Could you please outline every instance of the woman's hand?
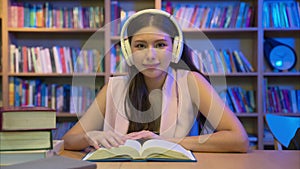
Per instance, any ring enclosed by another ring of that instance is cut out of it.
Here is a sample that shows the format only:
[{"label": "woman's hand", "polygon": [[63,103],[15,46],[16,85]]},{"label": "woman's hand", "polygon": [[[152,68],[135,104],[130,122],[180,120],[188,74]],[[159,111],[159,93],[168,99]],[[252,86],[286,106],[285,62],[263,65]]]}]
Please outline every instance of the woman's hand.
[{"label": "woman's hand", "polygon": [[128,134],[125,136],[127,139],[131,139],[135,140],[140,139],[162,139],[162,137],[158,135],[153,132],[147,130],[143,130],[138,132],[133,132]]},{"label": "woman's hand", "polygon": [[89,131],[88,133],[87,131],[86,137],[85,135],[87,142],[88,140],[89,145],[93,146],[95,149],[99,149],[101,145],[102,146],[106,148],[119,147],[117,146],[122,145],[125,143],[126,139],[126,137],[125,137],[113,132],[114,131]]}]

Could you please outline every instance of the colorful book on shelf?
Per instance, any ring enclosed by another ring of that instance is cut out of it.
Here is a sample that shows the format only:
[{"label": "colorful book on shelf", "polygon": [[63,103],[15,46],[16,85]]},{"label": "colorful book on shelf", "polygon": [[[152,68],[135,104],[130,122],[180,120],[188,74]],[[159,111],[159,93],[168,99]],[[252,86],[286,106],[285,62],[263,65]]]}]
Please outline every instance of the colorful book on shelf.
[{"label": "colorful book on shelf", "polygon": [[219,23],[218,25],[220,18],[221,20],[221,14],[222,8],[218,6],[216,6],[215,8],[214,6],[214,11],[211,18],[210,23],[210,28],[217,28],[219,27]]},{"label": "colorful book on shelf", "polygon": [[194,8],[190,21],[189,26],[187,27],[192,27],[190,28],[195,27],[195,23],[197,19],[198,16],[199,18],[199,6],[197,5],[195,5]]},{"label": "colorful book on shelf", "polygon": [[183,148],[183,147],[178,144],[163,140],[152,139],[144,141],[146,140],[141,141],[135,140],[127,140],[124,145],[108,149],[106,148],[101,148],[87,154],[83,159],[87,161],[134,161],[149,161],[172,162],[195,162],[198,160],[194,156],[192,152]]},{"label": "colorful book on shelf", "polygon": [[9,106],[13,106],[14,104],[15,99],[13,98],[15,98],[14,95],[15,91],[14,90],[14,78],[13,77],[9,77]]},{"label": "colorful book on shelf", "polygon": [[245,6],[243,13],[241,25],[242,28],[248,27],[246,25],[248,14],[249,8],[250,10],[250,5],[247,3]]},{"label": "colorful book on shelf", "polygon": [[233,73],[239,72],[237,70],[237,65],[236,67],[235,61],[232,50],[230,49],[226,49],[226,54],[228,55],[231,69]]},{"label": "colorful book on shelf", "polygon": [[228,87],[227,91],[229,95],[229,97],[231,101],[233,106],[236,113],[242,113],[243,111],[239,101],[239,99],[234,89],[234,87]]},{"label": "colorful book on shelf", "polygon": [[300,111],[300,89],[299,89],[297,90],[296,91],[296,98],[297,102],[298,114]]},{"label": "colorful book on shelf", "polygon": [[254,72],[254,69],[251,64],[245,56],[241,51],[238,51],[238,54],[241,60],[244,65],[245,68],[247,72]]},{"label": "colorful book on shelf", "polygon": [[233,11],[234,8],[233,5],[228,5],[225,18],[224,25],[223,27],[225,28],[229,28],[231,23],[230,23],[232,19]]},{"label": "colorful book on shelf", "polygon": [[202,12],[203,10],[202,17],[201,16],[200,21],[199,28],[205,28],[205,24],[207,20],[208,14],[211,9],[212,8],[210,8],[206,6],[204,8],[203,6]]},{"label": "colorful book on shelf", "polygon": [[280,14],[281,21],[283,24],[283,26],[287,28],[290,27],[288,20],[288,18],[286,8],[286,3],[280,2],[279,5],[281,16]]},{"label": "colorful book on shelf", "polygon": [[253,26],[254,14],[255,16],[254,11],[255,13],[255,8],[253,6],[249,6],[251,7],[248,9],[246,20],[245,26],[248,27],[249,27]]},{"label": "colorful book on shelf", "polygon": [[28,57],[27,53],[28,55],[27,51],[27,47],[25,46],[20,47],[22,48],[21,54],[23,57],[23,72],[26,73],[28,72]]},{"label": "colorful book on shelf", "polygon": [[205,11],[205,7],[203,6],[199,6],[198,8],[196,17],[194,22],[193,25],[195,28],[200,28],[201,26],[201,22],[202,22]]},{"label": "colorful book on shelf", "polygon": [[290,96],[291,105],[292,113],[296,113],[300,110],[297,108],[297,98],[296,91],[298,90],[292,89],[289,90]]},{"label": "colorful book on shelf", "polygon": [[240,56],[237,50],[233,50],[233,55],[235,62],[236,67],[238,72],[246,72],[246,70],[241,58],[240,57]]},{"label": "colorful book on shelf", "polygon": [[219,95],[221,98],[230,109],[230,110],[235,111],[234,107],[229,95],[228,91],[224,90],[222,91],[221,92],[220,90]]},{"label": "colorful book on shelf", "polygon": [[45,23],[44,18],[45,17],[44,14],[44,9],[43,4],[37,4],[36,7],[36,27],[45,27]]},{"label": "colorful book on shelf", "polygon": [[[16,79],[15,77],[14,82],[14,102],[15,106],[20,106],[20,92],[21,94],[20,89],[20,82],[21,84],[20,79]],[[3,123],[3,120],[2,121]]]},{"label": "colorful book on shelf", "polygon": [[221,10],[221,13],[220,17],[221,17],[218,22],[219,29],[220,28],[224,28],[226,17],[227,12],[228,8],[227,5],[225,8],[224,6]]},{"label": "colorful book on shelf", "polygon": [[211,61],[211,57],[209,51],[210,50],[204,50],[203,53],[203,63],[204,63],[203,65],[206,71],[206,73],[213,73],[214,71],[214,69]]},{"label": "colorful book on shelf", "polygon": [[24,130],[36,130],[51,129],[55,129],[56,127],[56,110],[45,107],[29,107],[31,106],[23,107],[16,107],[10,106],[12,107],[0,107],[0,131]]},{"label": "colorful book on shelf", "polygon": [[60,51],[59,53],[60,48],[59,50],[60,47],[56,46],[53,46],[52,49],[53,57],[54,59],[56,72],[54,73],[63,73],[62,64],[60,56]]},{"label": "colorful book on shelf", "polygon": [[243,19],[244,15],[244,11],[246,7],[247,3],[246,5],[246,2],[240,2],[239,9],[236,20],[235,27],[237,28],[241,28],[242,26]]},{"label": "colorful book on shelf", "polygon": [[236,23],[237,19],[240,6],[240,4],[235,4],[232,11],[232,15],[230,19],[232,19],[230,21],[230,25],[227,26],[230,28],[235,28],[236,27]]},{"label": "colorful book on shelf", "polygon": [[204,24],[204,28],[210,28],[210,24],[213,16],[213,14],[215,10],[215,9],[216,8],[212,7],[207,8],[210,9],[207,14],[207,16],[206,20]]},{"label": "colorful book on shelf", "polygon": [[220,49],[219,51],[219,55],[221,59],[224,71],[226,72],[224,73],[230,73],[232,72],[230,64],[229,56],[226,52],[226,50]]}]

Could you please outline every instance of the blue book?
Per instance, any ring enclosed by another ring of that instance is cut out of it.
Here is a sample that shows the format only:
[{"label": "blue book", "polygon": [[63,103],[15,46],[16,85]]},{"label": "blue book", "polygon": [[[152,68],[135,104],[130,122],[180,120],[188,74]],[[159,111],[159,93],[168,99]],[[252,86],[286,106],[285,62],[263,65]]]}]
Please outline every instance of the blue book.
[{"label": "blue book", "polygon": [[242,111],[242,109],[239,104],[238,99],[235,93],[234,92],[234,87],[228,87],[228,88],[227,90],[232,103],[236,113],[241,113]]},{"label": "blue book", "polygon": [[214,50],[209,50],[210,57],[209,55],[212,64],[213,66],[213,73],[218,73],[219,72],[216,59],[217,55],[216,57]]},{"label": "blue book", "polygon": [[229,95],[227,91],[221,91],[219,94],[219,95],[221,98],[230,109],[230,110],[234,112],[235,109],[234,108],[232,104],[232,102]]},{"label": "blue book", "polygon": [[265,2],[264,1],[263,8],[263,16],[262,14],[263,18],[263,27],[265,28],[269,28],[270,26],[270,21],[269,8],[267,3]]},{"label": "blue book", "polygon": [[237,28],[241,28],[242,27],[242,23],[245,9],[246,5],[246,3],[244,2],[240,2],[239,11],[237,16],[236,23],[235,27]]},{"label": "blue book", "polygon": [[205,28],[209,28],[210,26],[211,20],[214,12],[214,8],[213,7],[209,7],[210,9],[207,15],[207,19],[205,24]]},{"label": "blue book", "polygon": [[30,27],[30,7],[29,3],[24,2],[23,6],[24,8],[24,27]]},{"label": "blue book", "polygon": [[220,51],[224,53],[223,54],[226,65],[227,68],[225,68],[229,71],[227,72],[230,73],[232,72],[232,68],[230,64],[230,56],[228,54],[226,50],[225,50]]},{"label": "blue book", "polygon": [[300,14],[298,13],[299,11],[297,9],[297,2],[292,2],[291,5],[293,17],[292,18],[294,19],[294,23],[296,27],[300,27]]},{"label": "blue book", "polygon": [[288,20],[288,18],[286,10],[286,3],[280,2],[279,5],[281,16],[280,14],[282,25],[282,26],[286,28],[290,27]]},{"label": "blue book", "polygon": [[296,91],[296,97],[297,101],[298,113],[300,113],[300,89],[299,89],[297,90]]},{"label": "blue book", "polygon": [[21,93],[20,95],[21,90],[20,92],[21,79],[17,78],[14,78],[14,97],[15,99],[14,106],[21,106]]}]

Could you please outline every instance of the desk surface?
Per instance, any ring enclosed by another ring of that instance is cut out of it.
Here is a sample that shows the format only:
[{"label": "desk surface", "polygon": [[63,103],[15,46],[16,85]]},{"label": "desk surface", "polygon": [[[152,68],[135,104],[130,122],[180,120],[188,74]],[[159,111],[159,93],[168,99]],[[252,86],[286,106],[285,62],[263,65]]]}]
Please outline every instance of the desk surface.
[{"label": "desk surface", "polygon": [[[100,162],[97,163],[97,168],[100,169],[107,169],[105,168],[114,169],[151,169],[155,168],[164,169],[222,169],[286,169],[300,169],[300,151],[287,151],[265,150],[255,150],[248,153],[193,153],[197,159],[198,163],[192,162],[174,162],[170,163],[164,162]],[[61,155],[67,157],[69,157],[77,159],[81,159],[85,154],[81,152],[69,151],[63,151]]]}]

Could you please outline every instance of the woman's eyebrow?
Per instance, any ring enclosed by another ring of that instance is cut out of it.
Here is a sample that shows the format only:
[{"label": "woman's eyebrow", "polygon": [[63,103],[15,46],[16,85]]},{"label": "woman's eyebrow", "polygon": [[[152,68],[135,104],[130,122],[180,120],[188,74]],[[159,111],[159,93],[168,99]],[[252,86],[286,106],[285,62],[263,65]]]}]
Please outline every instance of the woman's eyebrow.
[{"label": "woman's eyebrow", "polygon": [[[146,43],[148,41],[146,40],[140,39],[136,39],[135,41],[134,39],[134,43],[138,42],[142,42]],[[158,39],[153,42],[158,42],[162,41],[166,42],[167,40],[164,38],[160,39]]]}]

